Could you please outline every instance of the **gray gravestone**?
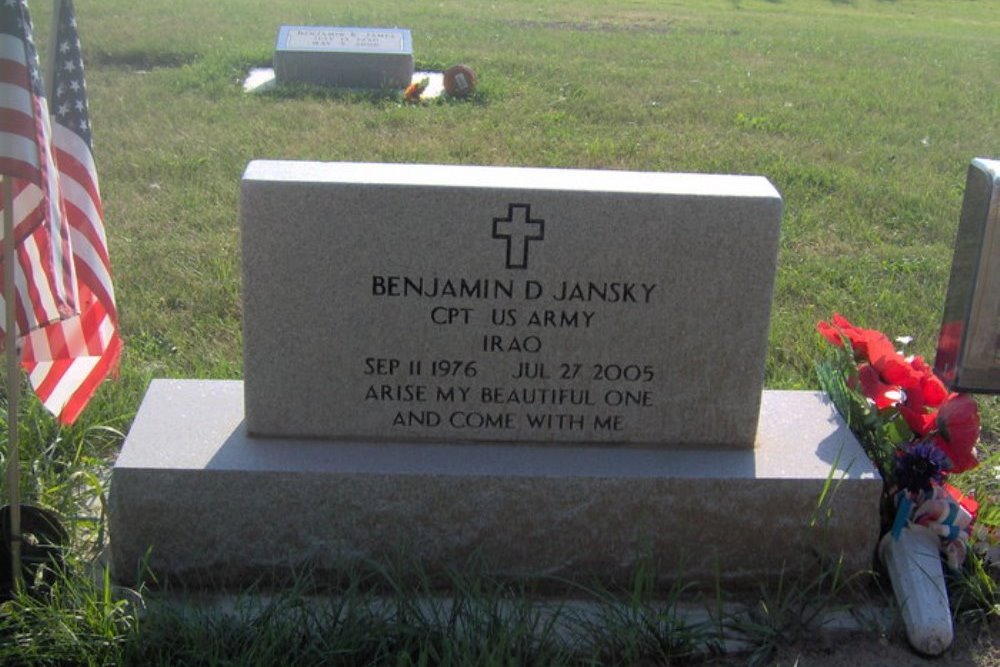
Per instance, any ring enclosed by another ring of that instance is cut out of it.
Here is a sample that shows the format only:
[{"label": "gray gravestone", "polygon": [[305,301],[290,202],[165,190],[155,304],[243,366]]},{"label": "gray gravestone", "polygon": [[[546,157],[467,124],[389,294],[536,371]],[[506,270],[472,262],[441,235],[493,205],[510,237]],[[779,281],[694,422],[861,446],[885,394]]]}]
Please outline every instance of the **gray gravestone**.
[{"label": "gray gravestone", "polygon": [[253,162],[244,175],[241,206],[244,277],[245,381],[156,380],[151,384],[112,473],[109,515],[114,572],[127,579],[140,568],[190,585],[241,586],[260,579],[287,582],[304,568],[319,577],[351,563],[379,560],[400,549],[428,575],[477,567],[502,578],[560,578],[607,584],[626,581],[644,554],[667,564],[658,577],[751,584],[807,562],[818,543],[850,573],[869,569],[876,542],[881,481],[851,432],[819,392],[761,391],[782,201],[765,178],[472,167]]},{"label": "gray gravestone", "polygon": [[250,164],[243,179],[241,218],[244,263],[246,418],[251,435],[434,441],[597,442],[753,447],[759,411],[782,206],[778,192],[762,177],[661,174],[572,170],[258,161]]},{"label": "gray gravestone", "polygon": [[934,369],[953,390],[1000,394],[1000,161],[980,158],[972,161],[968,171],[964,200],[956,241],[949,284]]},{"label": "gray gravestone", "polygon": [[372,28],[317,26],[286,26],[279,29],[273,62],[276,80],[280,83],[304,83],[353,88],[404,88],[411,83],[414,67],[412,40],[409,30],[394,28]]}]

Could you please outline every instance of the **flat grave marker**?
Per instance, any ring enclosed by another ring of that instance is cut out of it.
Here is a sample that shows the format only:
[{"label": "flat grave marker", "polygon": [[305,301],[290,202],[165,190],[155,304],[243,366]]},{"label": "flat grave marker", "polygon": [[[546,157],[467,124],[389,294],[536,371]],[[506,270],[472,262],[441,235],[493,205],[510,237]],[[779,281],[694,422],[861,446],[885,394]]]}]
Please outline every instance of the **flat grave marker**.
[{"label": "flat grave marker", "polygon": [[340,87],[373,89],[384,88],[405,88],[412,80],[414,68],[412,38],[409,30],[396,28],[381,28],[283,25],[279,28],[273,61],[276,79],[279,84],[302,83]]}]

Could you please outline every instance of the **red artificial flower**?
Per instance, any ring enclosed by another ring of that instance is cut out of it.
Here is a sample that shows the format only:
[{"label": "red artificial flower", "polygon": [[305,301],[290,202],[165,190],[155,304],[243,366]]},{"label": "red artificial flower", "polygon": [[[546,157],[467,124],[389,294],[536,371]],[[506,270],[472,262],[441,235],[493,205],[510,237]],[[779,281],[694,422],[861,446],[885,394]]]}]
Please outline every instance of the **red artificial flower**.
[{"label": "red artificial flower", "polygon": [[419,100],[422,93],[423,92],[418,83],[412,83],[404,90],[404,99],[408,102],[415,102]]},{"label": "red artificial flower", "polygon": [[900,354],[894,350],[889,354],[883,354],[872,362],[886,383],[898,385],[908,392],[920,391],[922,375]]},{"label": "red artificial flower", "polygon": [[[820,320],[817,324],[817,331],[830,343],[839,347],[843,347],[843,339],[840,329],[828,322]],[[834,316],[836,319],[837,315]]]},{"label": "red artificial flower", "polygon": [[914,407],[909,404],[904,404],[899,406],[900,413],[912,431],[918,436],[923,437],[928,435],[936,429],[936,412],[928,411],[924,406]]},{"label": "red artificial flower", "polygon": [[886,357],[898,356],[892,342],[881,332],[857,327],[840,314],[833,314],[832,323],[820,321],[816,328],[824,337],[835,345],[842,346],[842,337],[846,338],[850,343],[858,360],[865,360],[873,364]]},{"label": "red artificial flower", "polygon": [[944,385],[922,358],[918,356],[914,356],[906,362],[912,370],[913,378],[907,377],[903,386],[906,396],[905,402],[900,407],[900,412],[912,430],[919,436],[926,436],[936,429],[936,409],[947,398],[948,393]]},{"label": "red artificial flower", "polygon": [[920,391],[923,398],[924,404],[930,407],[938,407],[947,399],[949,394],[944,384],[922,357],[918,356],[914,356],[910,361],[911,366],[920,373]]},{"label": "red artificial flower", "polygon": [[429,85],[429,78],[424,78],[419,81],[411,83],[404,91],[404,101],[411,103],[415,103],[420,101],[421,96]]},{"label": "red artificial flower", "polygon": [[950,458],[952,466],[949,472],[957,473],[972,469],[978,464],[975,447],[980,431],[980,419],[976,402],[970,394],[951,394],[938,410],[936,417],[937,434],[935,438],[936,445]]},{"label": "red artificial flower", "polygon": [[979,436],[980,420],[975,400],[968,394],[949,394],[941,381],[922,357],[917,356],[906,358],[896,351],[891,341],[882,332],[857,327],[838,313],[828,322],[821,321],[817,325],[818,332],[835,345],[842,346],[845,339],[852,345],[858,365],[857,382],[862,393],[875,403],[877,409],[881,410],[895,406],[913,432],[920,438],[933,436],[935,444],[945,453],[951,464],[950,472],[961,472],[977,466],[975,446]]},{"label": "red artificial flower", "polygon": [[903,397],[903,393],[900,386],[885,383],[876,368],[869,364],[861,364],[858,369],[858,379],[862,393],[868,398],[874,402],[877,409],[882,410],[900,403]]}]

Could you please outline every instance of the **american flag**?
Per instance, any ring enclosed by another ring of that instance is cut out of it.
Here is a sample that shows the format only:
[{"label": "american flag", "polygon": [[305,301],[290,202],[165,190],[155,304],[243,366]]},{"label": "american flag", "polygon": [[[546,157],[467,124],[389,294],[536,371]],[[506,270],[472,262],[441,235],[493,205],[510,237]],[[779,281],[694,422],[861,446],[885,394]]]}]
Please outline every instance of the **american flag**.
[{"label": "american flag", "polygon": [[[22,363],[41,402],[64,423],[73,423],[106,376],[116,367],[122,345],[120,339],[103,222],[103,211],[92,153],[87,98],[74,11],[70,0],[62,0],[52,24],[57,31],[53,88],[54,96],[51,111],[51,132],[48,114],[43,112],[39,124],[47,127],[33,136],[39,152],[52,154],[40,171],[52,175],[47,190],[51,213],[49,227],[58,214],[59,238],[65,238],[65,243],[55,244],[67,249],[59,258],[71,257],[70,262],[62,261],[60,274],[73,280],[67,305],[75,311],[60,310],[60,316],[19,330]],[[3,0],[3,26],[25,25],[22,38],[31,82],[31,97],[45,109],[25,0]],[[32,273],[23,272],[25,285],[31,285],[40,273],[34,266]],[[6,21],[8,14],[23,17],[23,21]]]},{"label": "american flag", "polygon": [[23,1],[5,0],[0,7],[0,174],[10,179],[13,187],[12,203],[0,200],[0,208],[10,205],[14,220],[14,237],[17,244],[15,276],[17,330],[20,335],[72,315],[76,309],[75,279],[69,246],[69,233],[58,193],[58,178],[50,148],[50,125],[32,33],[30,17]]}]

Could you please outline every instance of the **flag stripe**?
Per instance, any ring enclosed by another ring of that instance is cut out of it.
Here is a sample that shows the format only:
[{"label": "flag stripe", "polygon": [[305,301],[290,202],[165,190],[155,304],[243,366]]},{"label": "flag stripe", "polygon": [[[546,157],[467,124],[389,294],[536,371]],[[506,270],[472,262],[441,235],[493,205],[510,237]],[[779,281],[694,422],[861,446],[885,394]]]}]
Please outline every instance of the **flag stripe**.
[{"label": "flag stripe", "polygon": [[59,305],[55,300],[51,274],[42,269],[44,263],[43,252],[51,243],[47,228],[40,225],[34,233],[19,245],[17,251],[17,261],[22,270],[19,274],[15,271],[15,287],[20,297],[27,331],[57,320],[59,316]]},{"label": "flag stripe", "polygon": [[[41,190],[37,185],[16,177],[13,181],[15,221],[15,243],[21,243],[39,225],[45,221],[45,209],[41,206],[43,199]],[[4,235],[0,229],[0,239]],[[18,212],[22,214],[18,220]],[[2,204],[2,198],[0,198],[0,204]]]},{"label": "flag stripe", "polygon": [[[33,121],[34,106],[31,93],[23,84],[26,79],[25,70],[19,66],[10,67],[10,62],[0,60],[0,107],[12,113],[19,113]],[[32,127],[27,127],[25,137],[31,138]]]},{"label": "flag stripe", "polygon": [[[59,168],[78,175],[76,180],[92,180],[96,189],[96,168],[90,148],[78,134],[63,125],[56,119],[52,126],[54,150],[66,153],[62,158],[64,166]],[[67,158],[77,162],[79,166],[73,166],[66,162]],[[95,192],[95,199],[100,200],[99,194]]]},{"label": "flag stripe", "polygon": [[100,220],[103,215],[97,184],[91,180],[90,175],[82,164],[76,160],[66,151],[57,150],[54,157],[60,166],[62,185],[65,192],[64,197],[78,207],[90,220]]},{"label": "flag stripe", "polygon": [[5,59],[0,60],[0,84],[23,90],[24,94],[20,94],[12,90],[8,92],[12,95],[10,107],[15,108],[25,108],[25,100],[29,100],[30,105],[31,94],[24,88],[23,83],[27,78],[29,71],[22,63],[16,61]]},{"label": "flag stripe", "polygon": [[32,181],[39,168],[38,152],[35,145],[27,139],[5,127],[4,131],[0,132],[0,142],[3,142],[5,148],[4,159],[10,162],[12,167],[18,171],[9,175]]},{"label": "flag stripe", "polygon": [[[94,265],[87,263],[83,257],[78,256],[77,271],[82,284],[80,291],[82,304],[86,307],[93,307],[102,304],[114,304],[114,295],[113,288],[107,268],[100,265]],[[117,324],[117,313],[112,307],[109,311]],[[103,305],[101,307],[107,310]]]},{"label": "flag stripe", "polygon": [[[2,141],[10,142],[12,146],[11,152],[22,155],[21,160],[32,164],[36,169],[38,155],[36,146],[30,137],[34,130],[34,121],[32,117],[19,109],[9,108],[5,106],[0,106],[0,131],[3,135]],[[0,95],[4,94],[0,90]]]},{"label": "flag stripe", "polygon": [[62,359],[52,362],[44,381],[34,388],[46,405],[59,406],[65,406],[71,399],[76,390],[99,361],[99,357],[88,356],[71,359]]},{"label": "flag stripe", "polygon": [[71,398],[66,401],[59,413],[59,403],[56,399],[43,403],[51,412],[59,414],[60,420],[66,423],[72,423],[77,418],[97,389],[107,376],[113,372],[120,357],[122,345],[120,337],[115,333],[109,340],[105,353],[99,357],[89,372],[73,393]]},{"label": "flag stripe", "polygon": [[53,139],[53,148],[61,172],[68,175],[85,187],[100,210],[101,200],[97,179],[96,169],[90,149],[79,135],[60,124],[57,119],[52,125]]},{"label": "flag stripe", "polygon": [[4,33],[0,33],[0,59],[10,61],[23,67],[27,67],[27,61],[24,41],[19,37],[12,34]]}]

